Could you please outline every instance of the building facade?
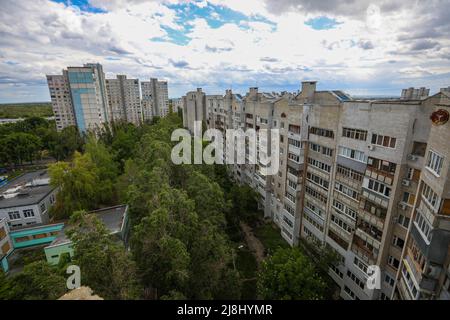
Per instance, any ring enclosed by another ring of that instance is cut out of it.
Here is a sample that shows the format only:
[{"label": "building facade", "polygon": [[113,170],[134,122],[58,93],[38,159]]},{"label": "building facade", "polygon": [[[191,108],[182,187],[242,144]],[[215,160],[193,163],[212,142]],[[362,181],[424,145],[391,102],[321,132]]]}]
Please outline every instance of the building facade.
[{"label": "building facade", "polygon": [[129,79],[124,75],[117,75],[117,79],[106,79],[106,85],[111,117],[112,121],[123,121],[132,123],[136,125],[140,125],[143,119],[143,115],[140,96],[139,79]]},{"label": "building facade", "polygon": [[82,67],[68,67],[67,70],[63,70],[63,76],[47,76],[47,80],[52,100],[53,109],[55,113],[56,123],[59,131],[70,125],[76,125],[81,132],[99,128],[105,123],[109,122],[111,118],[110,109],[107,96],[105,76],[101,64],[86,64]]},{"label": "building facade", "polygon": [[[435,127],[430,120],[430,115],[438,109],[448,109],[449,101],[445,89],[436,95],[428,97],[427,89],[415,90],[425,93],[409,98],[382,100],[356,100],[341,91],[317,91],[315,82],[303,82],[300,93],[262,93],[252,87],[242,100],[228,90],[224,96],[206,96],[201,91],[187,93],[183,109],[184,126],[192,130],[192,122],[207,119],[208,128],[276,129],[280,130],[280,168],[277,175],[265,176],[261,174],[262,163],[230,165],[230,171],[237,182],[248,184],[260,194],[260,205],[265,217],[277,224],[284,239],[292,245],[307,241],[332,248],[340,258],[338,264],[330,267],[330,275],[341,288],[340,294],[343,299],[371,300],[376,299],[446,297],[448,292],[449,238],[448,199],[450,194],[448,174],[449,158],[448,150],[449,122]],[[370,290],[366,284],[374,265],[380,269],[381,287]],[[408,252],[414,252],[414,257],[422,262],[422,268],[414,273],[408,262]],[[436,175],[426,166],[442,167]],[[433,286],[429,282],[431,269],[434,273]],[[445,119],[445,112],[440,112],[438,119]],[[419,241],[424,234],[432,238]],[[415,230],[413,226],[419,226],[425,230]],[[425,212],[426,219],[416,212]]]},{"label": "building facade", "polygon": [[31,226],[39,224],[47,224],[49,221],[49,210],[54,204],[56,200],[57,189],[50,185],[48,173],[45,169],[38,171],[27,173],[13,180],[8,184],[0,188],[0,219],[5,219],[12,230]]},{"label": "building facade", "polygon": [[[141,83],[141,88],[143,104],[146,104],[147,111],[143,113],[148,114],[150,109],[152,116],[165,117],[169,112],[168,84],[167,81],[160,81],[156,78],[152,78],[149,82],[143,81]],[[145,116],[143,120],[147,120]]]}]

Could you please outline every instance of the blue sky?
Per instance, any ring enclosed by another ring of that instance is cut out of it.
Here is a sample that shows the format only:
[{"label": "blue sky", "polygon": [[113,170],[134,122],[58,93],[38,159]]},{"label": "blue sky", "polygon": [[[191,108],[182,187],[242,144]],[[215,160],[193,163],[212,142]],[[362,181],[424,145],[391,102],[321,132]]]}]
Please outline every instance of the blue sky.
[{"label": "blue sky", "polygon": [[23,0],[3,2],[0,14],[0,102],[18,102],[49,101],[49,95],[45,78],[46,74],[60,73],[63,68],[88,62],[101,62],[109,78],[119,73],[144,80],[154,77],[169,80],[169,95],[176,98],[201,85],[210,94],[222,93],[228,88],[243,94],[253,85],[267,91],[298,90],[302,80],[317,80],[320,89],[340,89],[355,95],[399,95],[402,88],[413,86],[427,86],[434,92],[450,84],[450,14],[440,8],[450,4],[450,0],[432,0],[425,3],[402,0],[359,1],[350,5],[348,1],[330,0],[326,2],[306,0],[111,0]]}]

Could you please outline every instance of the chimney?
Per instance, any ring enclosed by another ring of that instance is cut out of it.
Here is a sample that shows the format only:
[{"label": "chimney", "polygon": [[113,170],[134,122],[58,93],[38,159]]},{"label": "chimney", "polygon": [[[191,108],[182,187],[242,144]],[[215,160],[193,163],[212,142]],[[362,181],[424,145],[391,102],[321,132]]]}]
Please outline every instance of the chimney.
[{"label": "chimney", "polygon": [[306,98],[308,103],[312,102],[316,88],[317,81],[304,81],[303,80],[302,85],[301,93],[304,98]]}]

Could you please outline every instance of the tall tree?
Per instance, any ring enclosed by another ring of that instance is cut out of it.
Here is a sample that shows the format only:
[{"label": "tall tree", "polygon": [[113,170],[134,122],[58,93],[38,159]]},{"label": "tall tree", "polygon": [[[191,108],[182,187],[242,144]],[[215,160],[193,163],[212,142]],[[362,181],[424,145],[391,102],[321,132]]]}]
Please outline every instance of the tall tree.
[{"label": "tall tree", "polygon": [[269,257],[263,262],[261,271],[258,276],[258,291],[263,299],[282,300],[313,300],[324,299],[326,288],[326,283],[320,276],[318,271],[315,266],[298,248],[289,248],[285,249],[278,249],[273,256]]},{"label": "tall tree", "polygon": [[130,254],[126,251],[123,245],[112,239],[107,230],[100,220],[93,214],[87,214],[83,211],[79,211],[74,214],[71,220],[70,230],[68,232],[73,243],[74,251],[74,262],[80,266],[82,284],[88,286],[94,290],[94,292],[105,299],[135,299],[140,297],[141,293],[140,287],[136,275],[136,270],[134,262],[131,258]]}]

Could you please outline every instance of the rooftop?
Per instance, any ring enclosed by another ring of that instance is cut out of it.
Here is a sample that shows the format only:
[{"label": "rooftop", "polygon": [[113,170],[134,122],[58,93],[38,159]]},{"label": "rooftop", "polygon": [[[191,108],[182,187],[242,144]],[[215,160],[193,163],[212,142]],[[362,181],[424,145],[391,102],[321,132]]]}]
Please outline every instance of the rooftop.
[{"label": "rooftop", "polygon": [[[115,234],[121,232],[123,227],[123,223],[127,213],[128,207],[126,204],[97,210],[88,212],[88,214],[95,214],[105,226],[109,230],[110,234]],[[63,229],[58,236],[49,246],[55,246],[66,243],[70,241],[65,233]]]},{"label": "rooftop", "polygon": [[0,188],[0,208],[22,207],[39,203],[44,198],[56,188],[49,185],[50,179],[46,169],[42,170],[26,173],[16,178],[9,183],[1,187]]}]

